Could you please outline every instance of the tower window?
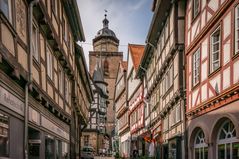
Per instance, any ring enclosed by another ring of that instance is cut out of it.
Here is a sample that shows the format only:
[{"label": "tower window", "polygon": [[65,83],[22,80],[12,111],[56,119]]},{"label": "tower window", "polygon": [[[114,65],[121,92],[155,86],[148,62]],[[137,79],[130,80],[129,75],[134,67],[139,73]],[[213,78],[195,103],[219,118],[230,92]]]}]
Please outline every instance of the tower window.
[{"label": "tower window", "polygon": [[105,59],[104,64],[104,75],[107,76],[108,76],[109,72],[109,64],[107,60],[108,59]]}]

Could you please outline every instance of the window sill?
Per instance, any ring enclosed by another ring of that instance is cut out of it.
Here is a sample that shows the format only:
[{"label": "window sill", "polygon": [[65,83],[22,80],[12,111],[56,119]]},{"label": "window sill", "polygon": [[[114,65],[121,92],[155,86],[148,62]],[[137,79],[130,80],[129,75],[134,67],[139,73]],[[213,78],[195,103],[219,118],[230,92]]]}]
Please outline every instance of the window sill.
[{"label": "window sill", "polygon": [[208,78],[209,78],[215,75],[216,74],[221,70],[221,66],[219,67],[215,70],[209,73]]}]

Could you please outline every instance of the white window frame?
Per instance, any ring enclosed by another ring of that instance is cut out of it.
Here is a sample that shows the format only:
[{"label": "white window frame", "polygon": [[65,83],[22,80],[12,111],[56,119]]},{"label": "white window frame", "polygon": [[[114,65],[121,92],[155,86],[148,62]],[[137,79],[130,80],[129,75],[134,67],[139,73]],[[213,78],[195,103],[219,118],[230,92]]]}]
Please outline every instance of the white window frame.
[{"label": "white window frame", "polygon": [[39,29],[35,23],[33,22],[32,34],[34,34],[34,31],[36,33],[35,37],[33,36],[32,35],[33,38],[31,44],[32,42],[32,48],[33,48],[32,52],[33,50],[33,56],[35,60],[39,62]]},{"label": "white window frame", "polygon": [[9,20],[10,23],[12,23],[12,0],[7,0],[8,4],[8,15],[6,15],[6,14],[2,9],[3,1],[1,0],[0,3],[0,9],[8,20]]},{"label": "white window frame", "polygon": [[[219,26],[210,36],[210,73],[211,73],[217,70],[220,66],[221,50],[221,30]],[[219,33],[219,40],[215,42],[214,43],[213,39],[216,33]],[[216,51],[213,50],[213,46],[218,44],[219,45],[219,49]],[[218,59],[213,61],[213,56],[214,54],[218,54]],[[213,65],[216,63],[218,62],[218,67],[214,68]]]},{"label": "white window frame", "polygon": [[217,138],[216,153],[217,159],[218,159],[218,149],[219,145],[224,145],[225,147],[225,159],[227,159],[227,153],[226,146],[229,145],[230,147],[230,159],[233,159],[232,145],[235,143],[238,143],[239,141],[236,136],[236,134],[233,138],[233,136],[230,138],[220,139],[220,135],[221,131],[225,131],[223,132],[230,134],[229,135],[233,133],[231,132],[226,132],[226,131],[227,130],[223,129],[224,125],[229,124],[227,123],[232,123],[234,127],[234,131],[236,131],[236,127],[235,126],[232,122],[233,121],[227,120],[221,125],[221,126],[218,132]]},{"label": "white window frame", "polygon": [[49,46],[47,44],[47,74],[52,81],[53,79],[53,55]]},{"label": "white window frame", "polygon": [[235,54],[238,54],[239,52],[239,3],[235,8]]},{"label": "white window frame", "polygon": [[[204,132],[200,129],[197,133],[195,137],[194,143],[194,147],[193,151],[194,159],[196,159],[196,153],[195,149],[202,149],[203,150],[202,154],[203,152],[203,156],[198,157],[201,159],[204,159],[205,153],[205,148],[209,149],[208,148],[208,146],[205,142],[205,136]],[[201,140],[199,144],[197,143],[196,142],[197,138],[200,138],[199,140]],[[203,138],[201,138],[202,137],[198,135],[202,132],[203,134]],[[201,156],[201,153],[200,154]]]},{"label": "white window frame", "polygon": [[193,86],[194,86],[200,82],[200,55],[201,57],[200,47],[195,53],[194,51],[193,58]]}]

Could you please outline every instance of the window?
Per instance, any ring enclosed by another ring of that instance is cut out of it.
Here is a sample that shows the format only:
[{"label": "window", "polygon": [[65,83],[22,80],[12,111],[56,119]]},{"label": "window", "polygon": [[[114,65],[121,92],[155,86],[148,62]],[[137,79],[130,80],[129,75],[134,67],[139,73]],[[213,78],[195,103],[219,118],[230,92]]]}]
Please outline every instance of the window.
[{"label": "window", "polygon": [[180,121],[181,119],[181,107],[182,106],[178,105],[176,107],[176,123]]},{"label": "window", "polygon": [[64,73],[62,69],[63,68],[59,68],[59,90],[61,94],[63,94],[63,90],[64,86],[63,87],[64,81]]},{"label": "window", "polygon": [[47,73],[51,80],[52,79],[53,81],[53,65],[52,62],[53,64],[53,59],[52,54],[49,47],[47,47]]},{"label": "window", "polygon": [[38,33],[38,29],[35,24],[33,24],[32,29],[33,29],[32,32],[32,47],[33,51],[32,49],[33,53],[33,57],[38,61],[39,61],[39,57],[38,46],[38,40],[39,34]]},{"label": "window", "polygon": [[173,83],[173,69],[172,65],[171,65],[167,72],[165,74],[164,82],[164,86],[165,90],[164,92],[165,94],[172,85]]},{"label": "window", "polygon": [[208,147],[206,143],[205,142],[205,136],[202,130],[199,130],[197,133],[196,138],[195,136],[194,147],[194,159],[208,159]]},{"label": "window", "polygon": [[198,83],[199,83],[200,68],[200,49],[198,49],[193,55],[193,86],[194,86]]},{"label": "window", "polygon": [[200,0],[193,0],[193,19],[199,14],[200,10]]},{"label": "window", "polygon": [[68,103],[69,100],[69,81],[67,77],[66,76],[65,83],[65,98]]},{"label": "window", "polygon": [[84,146],[89,146],[89,135],[84,135]]},{"label": "window", "polygon": [[49,159],[54,158],[54,138],[52,136],[48,135],[46,136],[45,137],[45,159]]},{"label": "window", "polygon": [[239,141],[236,137],[236,131],[235,127],[231,121],[230,120],[226,120],[222,125],[219,131],[218,136],[217,145],[217,149],[218,159],[235,159],[239,158]]},{"label": "window", "polygon": [[68,41],[68,33],[66,19],[64,15],[63,18],[63,25],[62,23],[63,27],[63,37],[67,45]]},{"label": "window", "polygon": [[213,72],[219,68],[220,64],[220,28],[218,28],[211,36],[210,38],[211,40],[210,61],[210,65],[211,63],[210,67],[212,73]]},{"label": "window", "polygon": [[70,157],[69,152],[69,144],[64,142],[62,142],[62,152],[61,150],[62,154],[62,158],[67,159],[71,158]]},{"label": "window", "polygon": [[167,131],[169,127],[168,116],[164,118],[166,119],[163,120],[163,130],[166,131]]},{"label": "window", "polygon": [[237,5],[237,7],[235,9],[235,53],[239,53],[239,5]]},{"label": "window", "polygon": [[11,8],[12,10],[11,6],[12,4],[11,5],[11,0],[0,0],[0,8],[3,13],[11,23],[12,21],[12,17]]},{"label": "window", "polygon": [[8,117],[0,113],[0,158],[3,157],[8,157],[9,155],[9,121]]}]

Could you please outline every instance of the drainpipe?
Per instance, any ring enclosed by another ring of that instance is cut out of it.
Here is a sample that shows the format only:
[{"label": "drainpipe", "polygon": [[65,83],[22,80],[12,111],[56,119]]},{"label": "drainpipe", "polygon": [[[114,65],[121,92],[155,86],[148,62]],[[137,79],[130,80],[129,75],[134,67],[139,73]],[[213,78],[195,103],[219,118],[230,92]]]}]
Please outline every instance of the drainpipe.
[{"label": "drainpipe", "polygon": [[32,79],[32,52],[33,50],[31,42],[32,42],[32,29],[33,31],[32,24],[33,10],[33,6],[39,2],[39,0],[35,0],[30,2],[28,13],[29,15],[28,19],[29,18],[28,28],[30,29],[29,34],[30,51],[28,58],[28,68],[29,72],[28,81],[25,86],[25,105],[24,114],[25,118],[24,123],[25,128],[24,129],[24,148],[25,154],[24,152],[25,159],[28,159],[28,114],[29,116],[28,112],[29,108],[28,101],[29,92],[28,91],[31,85]]}]

